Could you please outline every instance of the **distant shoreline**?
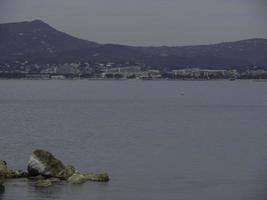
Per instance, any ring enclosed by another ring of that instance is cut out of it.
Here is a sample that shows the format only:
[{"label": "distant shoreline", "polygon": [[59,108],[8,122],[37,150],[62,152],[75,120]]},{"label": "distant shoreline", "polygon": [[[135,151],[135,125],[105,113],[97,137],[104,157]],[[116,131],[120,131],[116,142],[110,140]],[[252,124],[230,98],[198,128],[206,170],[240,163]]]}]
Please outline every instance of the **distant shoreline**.
[{"label": "distant shoreline", "polygon": [[20,78],[0,78],[0,81],[16,80],[27,81],[140,81],[144,82],[161,81],[201,81],[232,81],[230,82],[237,81],[244,81],[263,82],[267,82],[267,79],[233,79],[235,80],[227,79],[148,79],[150,80],[142,79],[117,79],[93,78],[87,78],[73,79],[69,78],[63,79],[38,79]]}]

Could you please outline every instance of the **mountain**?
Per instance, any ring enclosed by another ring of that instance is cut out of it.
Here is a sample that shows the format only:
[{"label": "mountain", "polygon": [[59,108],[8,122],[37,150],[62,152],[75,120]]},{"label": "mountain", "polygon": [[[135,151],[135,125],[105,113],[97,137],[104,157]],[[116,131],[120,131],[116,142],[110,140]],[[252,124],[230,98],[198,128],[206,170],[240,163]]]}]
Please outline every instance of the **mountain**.
[{"label": "mountain", "polygon": [[190,67],[207,68],[212,68],[216,69],[221,68],[255,66],[267,68],[267,39],[252,39],[208,45],[166,47],[168,46],[156,47],[136,47],[123,45],[109,44],[100,44],[93,42],[76,38],[63,32],[57,30],[40,20],[36,20],[29,22],[21,22],[0,24],[0,63],[8,63],[16,60],[21,61],[27,61],[31,63],[44,64],[53,64],[69,62],[131,62],[142,63],[148,66],[161,68],[162,67],[170,69]]},{"label": "mountain", "polygon": [[91,42],[84,40],[78,39],[62,32],[58,31],[51,27],[47,24],[39,20],[35,20],[30,22],[24,22],[12,23],[0,24],[0,59],[3,60],[16,60],[14,59],[22,60],[26,59],[35,62],[51,62],[56,59],[57,56],[64,53],[79,51],[83,49],[87,49],[92,48],[99,45],[97,43]]}]

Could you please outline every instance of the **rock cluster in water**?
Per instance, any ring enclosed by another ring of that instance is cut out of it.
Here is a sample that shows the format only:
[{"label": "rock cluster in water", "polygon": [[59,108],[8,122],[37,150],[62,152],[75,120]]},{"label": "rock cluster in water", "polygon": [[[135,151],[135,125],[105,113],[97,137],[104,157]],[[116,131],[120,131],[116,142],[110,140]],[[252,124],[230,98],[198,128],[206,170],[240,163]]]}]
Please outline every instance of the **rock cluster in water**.
[{"label": "rock cluster in water", "polygon": [[52,185],[57,182],[62,181],[66,181],[71,184],[81,184],[89,181],[108,182],[110,178],[107,173],[81,173],[76,170],[73,166],[64,165],[63,162],[56,158],[54,155],[47,151],[43,150],[35,150],[30,157],[27,168],[27,172],[21,171],[20,170],[16,171],[9,169],[5,161],[0,161],[0,186],[2,185],[5,179],[16,178],[26,178],[36,180],[36,187],[47,187]]}]

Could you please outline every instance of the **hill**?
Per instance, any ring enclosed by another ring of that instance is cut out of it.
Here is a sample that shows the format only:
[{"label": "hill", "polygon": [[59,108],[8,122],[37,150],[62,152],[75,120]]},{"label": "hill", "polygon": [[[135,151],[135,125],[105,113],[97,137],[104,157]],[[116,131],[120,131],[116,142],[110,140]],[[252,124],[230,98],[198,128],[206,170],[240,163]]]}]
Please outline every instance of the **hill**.
[{"label": "hill", "polygon": [[53,64],[71,62],[131,62],[142,63],[148,66],[160,68],[162,67],[170,69],[190,67],[207,68],[217,69],[231,67],[233,66],[238,67],[255,66],[267,68],[267,39],[252,39],[208,45],[188,46],[179,46],[169,47],[165,46],[159,47],[137,47],[113,44],[100,44],[93,42],[76,38],[63,32],[57,30],[40,20],[35,20],[30,22],[21,22],[0,24],[0,63],[10,63],[16,61],[22,62],[26,60],[31,63],[44,64]]}]

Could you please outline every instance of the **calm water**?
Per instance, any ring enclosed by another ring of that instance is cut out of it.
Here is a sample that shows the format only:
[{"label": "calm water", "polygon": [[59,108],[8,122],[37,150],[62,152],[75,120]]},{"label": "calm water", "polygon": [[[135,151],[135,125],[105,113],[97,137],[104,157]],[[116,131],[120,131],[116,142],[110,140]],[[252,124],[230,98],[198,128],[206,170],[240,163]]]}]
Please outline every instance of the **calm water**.
[{"label": "calm water", "polygon": [[72,164],[82,171],[88,172],[97,171],[108,171],[112,180],[108,183],[95,183],[89,182],[80,186],[73,186],[62,183],[46,189],[36,189],[31,181],[23,180],[8,181],[5,185],[5,192],[0,195],[0,199],[7,200],[40,200],[44,199],[53,200],[82,200],[87,199],[96,200],[100,199],[113,200],[250,200],[263,200],[267,198],[267,82],[240,81],[131,81],[22,81],[13,80],[9,81],[0,81],[0,159],[7,161],[12,168],[19,169],[26,169],[28,158],[32,151],[37,148],[42,148],[52,152],[67,164]]}]

